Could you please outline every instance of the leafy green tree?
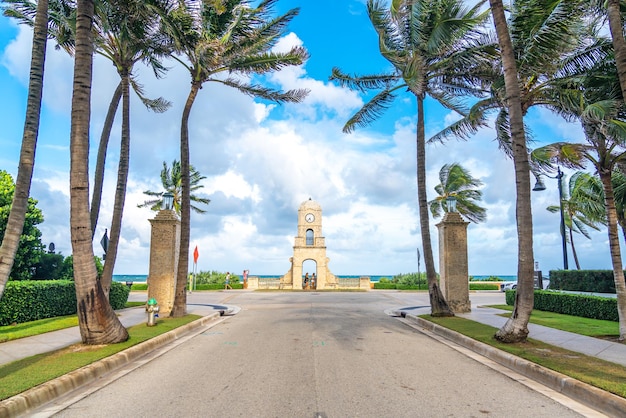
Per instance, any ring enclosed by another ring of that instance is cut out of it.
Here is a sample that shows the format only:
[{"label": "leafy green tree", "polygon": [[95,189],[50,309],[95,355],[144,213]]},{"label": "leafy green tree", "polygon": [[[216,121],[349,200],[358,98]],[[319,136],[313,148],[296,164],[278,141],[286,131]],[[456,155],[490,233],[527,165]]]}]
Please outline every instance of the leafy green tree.
[{"label": "leafy green tree", "polygon": [[430,211],[435,219],[439,217],[447,211],[446,199],[453,196],[456,200],[456,210],[468,220],[477,223],[485,221],[486,217],[486,209],[477,204],[482,198],[482,192],[479,188],[483,183],[478,179],[472,177],[470,172],[457,163],[443,165],[439,173],[440,184],[434,187],[439,196],[429,202]]},{"label": "leafy green tree", "polygon": [[175,317],[184,315],[186,310],[186,289],[189,255],[190,211],[191,199],[189,150],[190,146],[188,124],[193,104],[203,84],[207,82],[217,82],[251,96],[279,103],[290,102],[301,102],[309,91],[299,89],[282,92],[254,84],[248,79],[238,78],[234,75],[264,74],[294,65],[301,65],[308,56],[303,47],[295,47],[286,52],[275,52],[271,49],[285,32],[288,24],[298,13],[297,9],[290,10],[286,14],[275,17],[271,15],[276,0],[262,0],[255,7],[250,0],[179,1],[171,0],[168,14],[163,16],[164,30],[171,38],[176,54],[172,57],[190,72],[191,86],[182,114],[180,147],[181,181],[181,231],[179,261],[174,301],[171,315]]},{"label": "leafy green tree", "polygon": [[[27,104],[17,177],[10,210],[0,246],[0,299],[4,292],[5,286],[13,269],[18,252],[21,245],[26,217],[31,205],[29,196],[35,159],[36,144],[38,137],[43,84],[44,67],[48,26],[48,0],[40,0],[37,2],[32,45]],[[3,5],[5,15],[11,16],[11,7]],[[11,4],[11,1],[3,0],[7,4]],[[23,267],[18,267],[19,272]]]},{"label": "leafy green tree", "polygon": [[[598,178],[586,172],[580,171],[570,177],[567,189],[563,181],[563,189],[561,192],[565,226],[569,233],[568,240],[571,246],[576,266],[580,271],[580,265],[574,243],[574,232],[582,235],[588,239],[591,239],[587,227],[598,230],[598,224],[606,224],[606,214],[603,201],[603,195],[602,186]],[[547,210],[553,213],[560,212],[560,205],[552,205],[547,207]]]},{"label": "leafy green tree", "polygon": [[487,43],[478,30],[488,17],[488,11],[480,12],[485,1],[478,2],[474,7],[466,8],[462,0],[393,0],[388,10],[388,2],[380,0],[369,0],[367,4],[369,17],[378,35],[380,52],[393,66],[393,72],[361,76],[350,76],[337,68],[333,69],[331,78],[344,86],[360,91],[379,90],[377,94],[350,118],[343,128],[344,132],[351,132],[357,127],[366,126],[375,120],[387,109],[398,94],[407,91],[415,97],[417,104],[416,148],[417,152],[417,188],[421,236],[428,281],[432,314],[436,316],[453,315],[442,293],[437,281],[430,234],[426,182],[426,163],[424,101],[429,96],[445,107],[463,115],[467,112],[457,97],[462,94],[471,95],[480,94],[480,87],[476,72],[494,52],[493,44]]},{"label": "leafy green tree", "polygon": [[88,168],[89,154],[89,140],[93,54],[92,23],[94,12],[94,0],[78,0],[76,10],[75,54],[71,112],[70,147],[70,226],[73,260],[74,276],[80,332],[83,344],[107,344],[127,341],[128,333],[111,307],[108,298],[98,278],[98,273],[94,261],[93,242],[89,206],[89,172]]},{"label": "leafy green tree", "polygon": [[[165,191],[173,194],[173,205],[174,209],[179,216],[181,212],[182,182],[181,166],[179,161],[174,160],[170,169],[164,161],[160,176],[161,182]],[[203,198],[199,197],[193,193],[204,187],[200,182],[207,177],[201,175],[194,167],[190,165],[190,201],[209,205],[210,199]],[[154,198],[138,205],[139,208],[148,207],[153,211],[157,211],[161,210],[163,203],[163,192],[155,192],[147,190],[143,193]],[[196,213],[204,213],[207,211],[197,206],[192,204],[191,207]]]},{"label": "leafy green tree", "polygon": [[43,252],[38,263],[35,264],[34,269],[33,279],[38,280],[58,280],[62,278],[65,258],[61,253],[51,253]]},{"label": "leafy green tree", "polygon": [[[13,280],[28,280],[32,278],[34,267],[39,261],[43,251],[44,246],[41,242],[41,232],[36,226],[43,222],[43,215],[40,209],[36,207],[37,203],[35,199],[29,197],[28,202],[28,208],[24,218],[24,222],[13,264],[9,277]],[[4,170],[0,170],[0,240],[4,239],[7,229],[7,225],[9,220],[15,187],[12,176]]]}]

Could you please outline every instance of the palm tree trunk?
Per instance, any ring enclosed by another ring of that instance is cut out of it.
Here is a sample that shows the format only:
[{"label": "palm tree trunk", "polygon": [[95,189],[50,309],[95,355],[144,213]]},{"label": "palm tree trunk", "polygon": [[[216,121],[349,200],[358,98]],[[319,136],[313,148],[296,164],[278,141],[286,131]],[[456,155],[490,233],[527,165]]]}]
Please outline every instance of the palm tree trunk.
[{"label": "palm tree trunk", "polygon": [[571,244],[572,252],[576,266],[577,270],[580,270],[580,266],[579,262],[575,248],[573,236],[573,232],[571,227],[569,228],[570,244]]},{"label": "palm tree trunk", "polygon": [[426,191],[426,160],[424,110],[424,101],[423,96],[416,94],[418,111],[417,132],[416,149],[417,147],[417,185],[419,213],[421,234],[425,266],[428,285],[432,316],[454,316],[454,314],[448,305],[442,293],[437,280],[431,241],[429,225],[429,215]]},{"label": "palm tree trunk", "polygon": [[104,291],[107,296],[109,295],[119,242],[121,231],[129,168],[130,148],[130,82],[128,73],[121,74],[122,96],[122,129],[118,170],[118,175],[110,233],[110,239],[107,251],[101,282]]},{"label": "palm tree trunk", "polygon": [[94,185],[92,197],[90,219],[91,219],[92,235],[95,234],[99,215],[104,177],[106,157],[111,131],[119,103],[122,96],[122,81],[120,81],[112,97],[105,120],[100,140],[97,157],[94,176]]},{"label": "palm tree trunk", "polygon": [[0,298],[1,298],[13,266],[28,207],[28,201],[34,165],[39,126],[46,49],[48,20],[48,0],[40,0],[37,4],[32,45],[32,52],[26,113],[18,171],[12,203],[4,235],[0,249]]},{"label": "palm tree trunk", "polygon": [[194,102],[201,86],[199,82],[193,82],[184,109],[181,124],[181,216],[181,233],[176,284],[173,307],[170,316],[173,317],[180,317],[186,315],[186,287],[188,274],[190,231],[190,183],[189,168],[190,164],[189,157],[189,132],[188,125],[190,113]]},{"label": "palm tree trunk", "polygon": [[77,18],[73,90],[72,100],[70,146],[71,163],[70,172],[70,220],[78,319],[82,341],[86,344],[103,344],[121,342],[128,339],[128,333],[114,313],[98,279],[93,253],[89,203],[88,170],[89,148],[90,104],[93,55],[93,46],[91,29],[94,7],[93,0],[78,0],[76,10]]},{"label": "palm tree trunk", "polygon": [[518,342],[526,340],[528,333],[528,325],[534,302],[534,266],[533,253],[532,218],[530,200],[530,170],[523,121],[523,113],[521,103],[521,95],[514,52],[505,17],[502,0],[490,0],[491,10],[501,51],[510,124],[517,193],[516,202],[516,218],[518,237],[518,283],[513,312],[503,327],[496,332],[495,338],[504,342]]},{"label": "palm tree trunk", "polygon": [[611,170],[605,169],[599,169],[600,178],[603,185],[607,218],[607,222],[609,242],[617,299],[617,306],[619,322],[619,341],[626,341],[626,286],[622,262],[617,226],[617,212],[615,207],[614,194],[611,179]]},{"label": "palm tree trunk", "polygon": [[623,35],[623,25],[621,17],[620,4],[620,0],[607,0],[607,11],[610,31],[611,33],[616,63],[617,71],[623,98],[626,102],[626,42]]}]

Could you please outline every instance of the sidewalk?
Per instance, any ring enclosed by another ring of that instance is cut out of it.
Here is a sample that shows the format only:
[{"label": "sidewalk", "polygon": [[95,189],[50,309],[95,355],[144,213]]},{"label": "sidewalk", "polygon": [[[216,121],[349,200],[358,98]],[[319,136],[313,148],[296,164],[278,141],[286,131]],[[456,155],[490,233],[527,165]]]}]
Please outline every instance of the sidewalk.
[{"label": "sidewalk", "polygon": [[[79,327],[78,326],[60,330],[25,338],[0,343],[0,365],[35,355],[56,350],[74,344],[81,342]],[[205,303],[193,303],[195,298],[189,297],[187,307],[188,313],[204,316],[211,314],[217,311],[226,311],[227,314],[233,314],[237,312],[238,308],[221,304]],[[143,305],[139,307],[129,308],[116,311],[121,322],[126,327],[128,327],[142,323],[147,323],[148,316]],[[129,297],[129,301],[144,301],[147,293],[143,293],[132,293]]]}]

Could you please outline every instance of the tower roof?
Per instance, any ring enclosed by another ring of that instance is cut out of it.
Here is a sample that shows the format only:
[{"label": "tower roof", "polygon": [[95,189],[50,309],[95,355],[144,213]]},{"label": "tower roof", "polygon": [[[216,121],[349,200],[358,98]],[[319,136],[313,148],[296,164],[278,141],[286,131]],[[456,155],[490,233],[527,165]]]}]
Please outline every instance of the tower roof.
[{"label": "tower roof", "polygon": [[300,209],[305,210],[303,209],[321,210],[321,206],[315,201],[313,201],[310,197],[309,199],[305,201],[300,205]]}]

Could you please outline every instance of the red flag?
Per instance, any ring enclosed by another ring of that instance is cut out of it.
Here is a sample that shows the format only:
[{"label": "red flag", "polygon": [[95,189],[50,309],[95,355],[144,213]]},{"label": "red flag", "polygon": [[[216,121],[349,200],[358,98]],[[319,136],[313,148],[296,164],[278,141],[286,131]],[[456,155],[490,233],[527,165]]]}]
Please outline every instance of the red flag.
[{"label": "red flag", "polygon": [[194,259],[194,263],[198,263],[197,262],[199,255],[198,248],[196,245],[193,255]]}]

